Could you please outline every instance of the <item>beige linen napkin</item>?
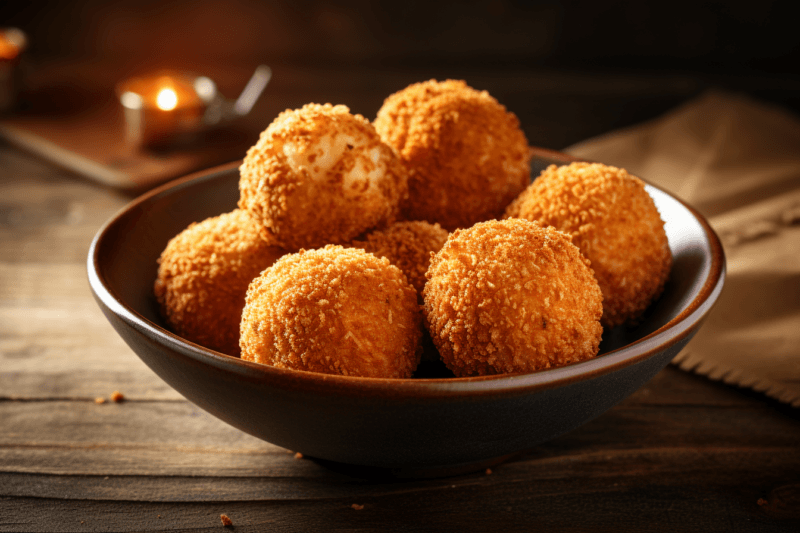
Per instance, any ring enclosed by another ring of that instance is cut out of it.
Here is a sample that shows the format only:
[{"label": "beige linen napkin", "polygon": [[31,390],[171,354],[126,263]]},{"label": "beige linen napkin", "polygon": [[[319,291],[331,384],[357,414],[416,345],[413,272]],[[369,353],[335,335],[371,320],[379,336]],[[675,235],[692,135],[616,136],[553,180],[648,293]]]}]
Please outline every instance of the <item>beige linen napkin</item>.
[{"label": "beige linen napkin", "polygon": [[673,362],[682,369],[755,390],[800,408],[800,119],[783,110],[742,96],[714,91],[705,94],[654,121],[583,142],[565,150],[576,156],[622,167],[685,200],[705,215],[720,236],[726,253],[728,275],[723,292],[701,330]]}]

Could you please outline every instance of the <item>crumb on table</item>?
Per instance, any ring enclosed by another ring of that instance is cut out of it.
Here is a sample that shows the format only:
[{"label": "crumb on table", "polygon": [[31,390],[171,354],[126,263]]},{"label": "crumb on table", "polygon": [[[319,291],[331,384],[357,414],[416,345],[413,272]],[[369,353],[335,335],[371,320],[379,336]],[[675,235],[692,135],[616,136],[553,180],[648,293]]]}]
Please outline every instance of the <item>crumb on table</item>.
[{"label": "crumb on table", "polygon": [[233,524],[230,518],[225,514],[221,514],[220,517],[222,523],[224,527],[228,527],[233,525]]},{"label": "crumb on table", "polygon": [[364,509],[364,505],[360,504],[355,504],[355,503],[350,506],[355,510],[362,510]]},{"label": "crumb on table", "polygon": [[96,404],[104,404],[106,401],[106,399],[102,397],[98,397],[94,400]]},{"label": "crumb on table", "polygon": [[299,452],[296,452],[294,456],[295,459],[303,459],[303,454]]},{"label": "crumb on table", "polygon": [[110,397],[113,402],[119,403],[123,401],[124,399],[124,395],[118,391],[114,391],[111,395]]}]

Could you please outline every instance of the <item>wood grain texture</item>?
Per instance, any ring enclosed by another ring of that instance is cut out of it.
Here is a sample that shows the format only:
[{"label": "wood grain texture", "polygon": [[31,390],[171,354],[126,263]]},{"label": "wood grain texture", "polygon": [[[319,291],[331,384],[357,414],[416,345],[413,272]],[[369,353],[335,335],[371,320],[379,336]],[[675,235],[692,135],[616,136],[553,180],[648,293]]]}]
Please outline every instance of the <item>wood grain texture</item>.
[{"label": "wood grain texture", "polygon": [[[11,429],[0,437],[0,471],[96,475],[117,474],[255,476],[269,475],[277,465],[284,465],[285,451],[234,429],[187,402],[126,402],[99,404],[88,401],[0,402],[0,426]],[[625,402],[597,419],[570,433],[535,449],[538,457],[596,456],[619,461],[641,449],[646,453],[661,453],[672,448],[686,448],[692,454],[707,452],[712,455],[737,452],[766,455],[800,449],[800,430],[794,420],[767,409],[734,409],[697,406],[629,406]]]},{"label": "wood grain texture", "polygon": [[[8,517],[0,523],[0,531],[194,531],[220,529],[219,515],[224,513],[232,519],[236,531],[507,531],[529,531],[533,528],[560,531],[645,531],[794,532],[798,523],[793,517],[758,504],[756,490],[743,490],[733,496],[713,485],[701,483],[686,488],[660,484],[656,477],[645,487],[627,484],[624,479],[612,478],[587,484],[579,491],[575,491],[570,481],[537,483],[504,481],[499,473],[422,490],[407,489],[376,494],[343,495],[321,499],[301,498],[290,501],[269,501],[195,502],[178,505],[168,502],[140,502],[25,498],[0,499],[0,516]],[[361,510],[353,509],[353,504],[364,506]],[[483,482],[486,477],[500,481]]]}]

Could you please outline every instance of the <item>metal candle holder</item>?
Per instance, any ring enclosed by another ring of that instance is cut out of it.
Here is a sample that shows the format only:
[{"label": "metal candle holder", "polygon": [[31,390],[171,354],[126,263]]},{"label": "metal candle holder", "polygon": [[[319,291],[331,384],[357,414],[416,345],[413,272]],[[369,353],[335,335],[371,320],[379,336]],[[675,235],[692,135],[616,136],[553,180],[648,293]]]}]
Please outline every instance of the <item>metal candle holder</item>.
[{"label": "metal candle holder", "polygon": [[126,127],[126,142],[133,147],[160,147],[193,141],[199,133],[249,113],[271,78],[271,68],[261,64],[255,71],[237,100],[231,101],[222,96],[211,78],[182,72],[164,71],[145,77],[130,78],[117,85],[117,94],[123,108]]}]

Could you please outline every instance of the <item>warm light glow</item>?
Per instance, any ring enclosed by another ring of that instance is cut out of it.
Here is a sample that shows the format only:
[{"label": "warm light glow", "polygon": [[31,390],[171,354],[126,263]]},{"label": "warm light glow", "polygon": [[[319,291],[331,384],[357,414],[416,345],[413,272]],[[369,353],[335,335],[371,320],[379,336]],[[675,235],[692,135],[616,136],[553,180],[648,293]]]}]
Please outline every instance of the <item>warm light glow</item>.
[{"label": "warm light glow", "polygon": [[174,109],[177,105],[177,100],[178,102],[176,91],[170,88],[164,88],[158,93],[156,101],[158,108],[167,111]]},{"label": "warm light glow", "polygon": [[25,35],[21,30],[14,28],[6,28],[4,29],[0,29],[0,59],[8,60],[12,60],[16,58],[26,46],[27,39]]},{"label": "warm light glow", "polygon": [[18,55],[19,51],[18,47],[12,42],[6,38],[4,34],[0,33],[0,58],[9,60],[14,58]]}]

